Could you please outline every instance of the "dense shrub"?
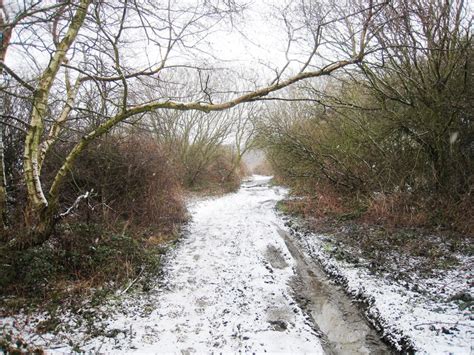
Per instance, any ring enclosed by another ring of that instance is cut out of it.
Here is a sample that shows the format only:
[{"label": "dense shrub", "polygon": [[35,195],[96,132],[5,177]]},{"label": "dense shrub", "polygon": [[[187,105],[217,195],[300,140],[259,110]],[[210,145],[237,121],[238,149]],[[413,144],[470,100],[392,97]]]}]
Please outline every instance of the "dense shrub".
[{"label": "dense shrub", "polygon": [[220,192],[233,191],[237,189],[240,185],[241,178],[247,174],[244,164],[241,162],[236,166],[234,166],[235,158],[235,154],[228,146],[221,146],[216,149],[211,160],[205,165],[204,165],[196,176],[192,183],[188,183],[188,187],[194,190],[200,190]]},{"label": "dense shrub", "polygon": [[[73,205],[76,198],[87,191],[91,191],[90,196],[79,204],[78,208],[58,224],[54,233],[48,242],[40,246],[20,251],[0,250],[2,262],[0,266],[0,289],[3,294],[13,292],[47,297],[47,292],[64,284],[64,289],[70,289],[72,284],[83,285],[119,284],[138,275],[144,268],[148,271],[155,270],[159,262],[159,255],[164,243],[176,238],[180,226],[186,219],[182,190],[173,162],[153,139],[145,136],[131,136],[109,135],[90,147],[79,159],[67,179],[60,203],[62,212]],[[50,159],[44,167],[46,179],[60,160]],[[28,232],[19,219],[10,235]],[[60,157],[67,147],[60,144],[55,147],[55,156]],[[22,204],[18,203],[17,209],[21,210]]]},{"label": "dense shrub", "polygon": [[185,190],[196,191],[207,193],[222,193],[236,190],[240,185],[241,178],[248,174],[245,165],[238,157],[231,146],[209,142],[200,142],[200,144],[186,144],[181,142],[174,144],[165,144],[164,146],[171,163],[178,173],[177,180]]},{"label": "dense shrub", "polygon": [[[308,201],[320,200],[319,209],[336,213],[347,213],[338,201],[353,200],[348,205],[367,221],[398,225],[448,228],[474,235],[474,230],[469,217],[473,214],[474,152],[473,145],[474,129],[472,36],[464,31],[462,18],[447,8],[410,6],[411,2],[397,1],[387,9],[407,20],[384,23],[384,32],[373,39],[383,46],[383,63],[377,57],[351,72],[328,80],[325,87],[305,87],[302,92],[323,105],[294,102],[290,105],[276,104],[260,128],[260,139],[267,148],[268,155],[277,175],[296,189],[310,197]],[[406,35],[419,23],[427,23],[415,37]]]},{"label": "dense shrub", "polygon": [[271,164],[267,161],[269,160],[265,160],[259,164],[252,169],[252,173],[260,175],[264,175],[269,176],[273,175],[273,170]]},{"label": "dense shrub", "polygon": [[[414,142],[398,128],[397,124],[380,115],[357,112],[348,118],[348,114],[322,113],[308,107],[313,116],[303,118],[286,113],[284,117],[272,116],[262,130],[262,135],[265,139],[269,159],[276,174],[281,181],[292,186],[296,193],[308,197],[305,214],[312,210],[313,215],[325,215],[347,214],[362,217],[363,221],[387,224],[393,226],[442,227],[473,235],[474,229],[467,215],[473,215],[472,182],[474,178],[472,153],[468,147],[450,146],[447,135],[448,145],[438,146],[451,162],[435,172],[425,149]],[[467,127],[457,134],[462,143],[473,132]]]},{"label": "dense shrub", "polygon": [[130,136],[122,138],[118,136],[108,136],[98,142],[79,158],[65,185],[62,204],[66,207],[72,205],[77,196],[87,191],[92,191],[88,203],[83,205],[76,215],[76,220],[88,222],[105,223],[112,229],[120,231],[124,228],[154,228],[162,232],[172,232],[183,220],[185,216],[185,207],[183,203],[182,189],[179,182],[178,171],[171,158],[165,152],[152,138],[145,136]]}]

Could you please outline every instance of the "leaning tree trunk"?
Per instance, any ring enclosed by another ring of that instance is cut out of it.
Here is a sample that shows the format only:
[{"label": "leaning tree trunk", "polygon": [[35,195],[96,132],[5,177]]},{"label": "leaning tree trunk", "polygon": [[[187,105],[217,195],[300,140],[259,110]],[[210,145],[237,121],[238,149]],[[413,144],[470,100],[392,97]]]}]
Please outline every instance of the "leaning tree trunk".
[{"label": "leaning tree trunk", "polygon": [[41,244],[49,238],[54,227],[58,210],[57,198],[50,201],[44,194],[40,177],[41,165],[42,158],[41,153],[41,141],[44,130],[44,123],[47,112],[48,102],[50,91],[60,68],[66,57],[67,52],[75,40],[78,33],[84,22],[88,8],[92,0],[82,0],[77,8],[76,12],[72,18],[68,29],[62,40],[57,44],[56,49],[48,65],[39,78],[38,85],[33,97],[33,102],[30,120],[30,124],[25,139],[25,146],[23,159],[24,167],[24,176],[27,189],[29,219],[28,220],[31,230],[31,237],[27,244],[33,245],[37,245]]}]

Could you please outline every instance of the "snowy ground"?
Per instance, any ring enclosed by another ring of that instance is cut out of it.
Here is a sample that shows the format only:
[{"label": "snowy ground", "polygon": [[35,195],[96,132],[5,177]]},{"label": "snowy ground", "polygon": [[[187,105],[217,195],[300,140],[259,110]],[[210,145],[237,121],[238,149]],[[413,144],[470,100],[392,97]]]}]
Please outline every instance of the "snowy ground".
[{"label": "snowy ground", "polygon": [[329,236],[315,234],[293,229],[290,233],[300,249],[320,263],[327,274],[344,286],[345,290],[355,298],[363,301],[367,304],[366,311],[367,316],[380,329],[387,340],[400,350],[410,349],[421,354],[474,354],[473,334],[474,330],[474,317],[471,306],[465,307],[466,302],[459,302],[456,297],[467,298],[470,304],[474,293],[473,272],[474,259],[459,256],[461,266],[452,270],[444,270],[429,278],[414,274],[411,282],[393,280],[389,272],[374,274],[364,260],[359,260],[357,264],[334,258],[333,248],[335,248],[333,241]]},{"label": "snowy ground", "polygon": [[[361,316],[358,308],[325,275],[321,268],[345,283],[346,290],[369,301],[368,314],[382,326],[385,336],[394,342],[409,341],[419,352],[469,354],[473,324],[467,311],[460,311],[453,303],[434,304],[399,285],[388,282],[379,275],[371,275],[361,264],[357,267],[331,258],[325,237],[291,231],[274,210],[276,202],[286,197],[286,190],[268,185],[269,178],[255,176],[236,193],[217,198],[195,201],[189,205],[192,219],[182,240],[167,254],[163,274],[150,292],[121,296],[103,306],[73,314],[63,313],[55,334],[39,334],[35,330],[39,322],[48,318],[48,314],[20,314],[15,317],[0,319],[0,330],[14,338],[20,336],[28,344],[44,347],[49,352],[69,352],[73,350],[106,353],[236,353],[323,353],[327,351],[343,354],[384,354],[390,352]],[[457,274],[450,282],[462,282]]]},{"label": "snowy ground", "polygon": [[73,334],[43,335],[39,338],[27,333],[35,325],[34,317],[29,317],[28,327],[24,318],[3,320],[4,326],[23,330],[23,338],[53,351],[61,352],[70,351],[72,344],[76,345],[75,349],[108,353],[182,353],[235,352],[239,351],[250,352],[324,353],[318,334],[310,320],[293,299],[289,283],[294,274],[292,266],[293,262],[277,229],[282,222],[276,215],[273,208],[278,200],[284,197],[285,191],[279,187],[271,188],[267,186],[268,178],[256,177],[244,185],[238,193],[198,202],[191,206],[192,221],[183,240],[168,256],[165,268],[166,277],[150,295],[129,297],[110,307],[112,318],[105,321],[101,337],[90,338],[79,325]]},{"label": "snowy ground", "polygon": [[[186,238],[170,256],[166,271],[168,291],[162,293],[157,299],[156,308],[144,318],[120,316],[110,324],[111,328],[125,329],[132,327],[134,333],[132,341],[124,345],[119,344],[124,352],[196,352],[201,353],[213,350],[221,352],[251,351],[256,352],[303,352],[322,353],[321,345],[311,325],[292,299],[288,283],[293,274],[290,259],[274,225],[278,220],[271,207],[283,196],[278,188],[272,189],[257,186],[267,180],[257,180],[236,194],[200,202],[191,207],[192,221]],[[270,268],[264,257],[269,244],[282,252],[282,263],[280,268]],[[102,343],[102,350],[115,351],[114,341],[106,343],[101,339],[96,343]]]}]

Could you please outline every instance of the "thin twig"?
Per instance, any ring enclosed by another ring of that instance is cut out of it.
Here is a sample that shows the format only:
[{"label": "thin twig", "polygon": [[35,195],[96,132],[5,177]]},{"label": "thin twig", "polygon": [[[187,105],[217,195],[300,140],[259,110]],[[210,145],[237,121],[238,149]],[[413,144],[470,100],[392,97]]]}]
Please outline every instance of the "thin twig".
[{"label": "thin twig", "polygon": [[143,267],[138,275],[120,294],[121,295],[125,294],[141,277],[145,269],[144,267]]},{"label": "thin twig", "polygon": [[70,207],[64,212],[60,214],[59,215],[60,218],[64,218],[65,217],[71,213],[77,208],[79,204],[83,199],[87,199],[93,191],[93,189],[90,190],[92,191],[87,191],[85,194],[78,196],[71,207]]}]

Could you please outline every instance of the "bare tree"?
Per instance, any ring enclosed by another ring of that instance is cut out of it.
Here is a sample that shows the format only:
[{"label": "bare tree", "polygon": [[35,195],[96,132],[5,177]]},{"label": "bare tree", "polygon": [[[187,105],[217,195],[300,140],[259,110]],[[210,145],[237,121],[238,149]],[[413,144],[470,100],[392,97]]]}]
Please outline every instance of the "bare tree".
[{"label": "bare tree", "polygon": [[244,155],[256,146],[257,123],[260,117],[262,109],[261,105],[255,104],[248,104],[239,106],[235,108],[231,112],[233,124],[231,137],[233,146],[232,169],[229,173],[229,177],[236,169],[240,167]]},{"label": "bare tree", "polygon": [[[456,171],[468,171],[468,161],[461,150],[468,150],[466,143],[468,133],[473,128],[466,122],[472,119],[472,103],[469,103],[469,75],[473,50],[472,31],[472,16],[469,12],[469,5],[462,0],[440,1],[442,0],[414,1],[399,0],[392,3],[385,8],[379,20],[384,24],[383,30],[376,33],[375,38],[381,49],[376,59],[359,64],[366,79],[366,86],[373,90],[379,98],[385,102],[385,108],[393,112],[404,112],[404,115],[394,114],[387,115],[393,126],[422,151],[428,160],[432,170],[432,176],[438,189],[455,184],[467,189],[468,179],[465,174],[462,182],[451,182],[449,175]],[[450,135],[457,131],[460,139],[455,147],[451,141]]]},{"label": "bare tree", "polygon": [[[62,4],[54,4],[44,7],[38,6],[38,2],[24,2],[22,7],[18,3],[18,8],[14,9],[14,13],[10,13],[4,4],[4,0],[0,0],[0,64],[0,78],[3,79],[5,69],[8,74],[12,76],[23,86],[31,90],[34,88],[13,71],[4,65],[5,58],[11,41],[13,32],[22,21],[31,21],[31,18],[42,14],[51,12],[63,6]],[[5,172],[3,135],[4,137],[4,120],[2,119],[0,134],[0,217],[2,226],[5,228],[7,223],[7,186]],[[1,84],[2,101],[5,101],[5,88],[6,82],[2,80]],[[2,102],[3,111],[6,103]]]},{"label": "bare tree", "polygon": [[[92,141],[108,132],[121,122],[158,110],[213,112],[226,110],[243,103],[256,101],[302,80],[329,75],[337,70],[363,61],[371,36],[370,27],[379,12],[387,4],[371,1],[364,7],[351,7],[353,11],[339,12],[333,5],[334,13],[328,10],[322,18],[314,18],[315,11],[306,11],[311,1],[302,1],[291,10],[295,17],[283,19],[288,24],[294,20],[298,28],[290,33],[311,33],[311,47],[302,61],[300,51],[296,61],[288,56],[288,65],[275,71],[275,77],[266,83],[259,83],[240,90],[236,84],[224,93],[211,85],[213,76],[229,73],[189,59],[199,53],[205,53],[204,40],[214,29],[239,7],[232,2],[209,1],[181,2],[171,0],[163,4],[149,0],[145,1],[125,0],[106,2],[94,2],[90,0],[77,0],[48,5],[38,2],[31,2],[27,10],[18,9],[12,21],[3,16],[2,33],[8,33],[10,47],[14,45],[15,55],[24,57],[38,75],[24,76],[22,72],[7,65],[8,57],[2,59],[0,65],[16,82],[31,91],[31,112],[26,132],[23,164],[24,178],[28,194],[31,237],[28,241],[13,241],[15,245],[22,244],[26,246],[40,244],[47,240],[56,222],[67,214],[61,212],[59,203],[61,187],[65,177],[77,158]],[[66,157],[47,188],[42,179],[42,166],[52,147],[67,129],[82,130],[81,135]],[[102,101],[102,108],[95,108],[83,101],[87,93],[96,92]],[[186,74],[177,82],[167,80],[166,73],[177,68]],[[169,88],[172,93],[186,86],[190,86],[185,95],[165,95],[157,88]],[[81,117],[98,117],[98,124],[93,127],[81,124]],[[151,88],[155,94],[150,101],[142,95],[144,84]],[[293,44],[300,48],[306,44],[290,36],[288,54]],[[298,15],[311,20],[302,27],[298,23]],[[343,31],[339,27],[351,23],[351,31]],[[189,84],[185,78],[200,77]],[[5,14],[15,12],[8,10],[1,4]],[[52,102],[62,108],[52,110]],[[153,50],[142,50],[144,46]]]},{"label": "bare tree", "polygon": [[262,129],[262,135],[279,172],[288,177],[308,181],[329,183],[339,191],[365,195],[372,199],[372,193],[389,195],[403,204],[401,197],[418,201],[461,201],[468,198],[472,192],[473,153],[472,144],[474,107],[472,103],[472,21],[468,5],[462,1],[411,1],[399,0],[386,5],[372,27],[371,47],[377,49],[356,66],[340,71],[322,86],[321,81],[300,83],[302,89],[297,98],[290,95],[280,99],[292,102],[289,110],[279,105],[273,105],[271,114]]},{"label": "bare tree", "polygon": [[222,112],[215,112],[207,114],[197,111],[155,111],[149,115],[149,120],[151,121],[152,131],[159,143],[164,146],[169,151],[178,159],[177,163],[182,165],[184,172],[183,178],[187,186],[194,185],[198,177],[211,162],[224,142],[229,135],[233,126],[232,117]]}]

